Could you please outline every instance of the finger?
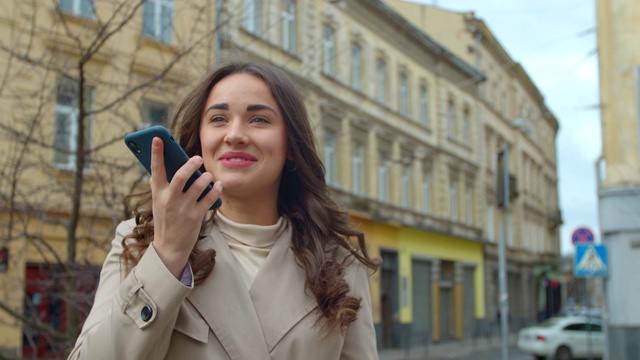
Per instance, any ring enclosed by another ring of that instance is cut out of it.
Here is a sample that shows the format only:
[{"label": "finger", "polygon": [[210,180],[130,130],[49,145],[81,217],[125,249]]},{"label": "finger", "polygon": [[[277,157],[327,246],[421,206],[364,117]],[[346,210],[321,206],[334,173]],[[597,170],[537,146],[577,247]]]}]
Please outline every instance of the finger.
[{"label": "finger", "polygon": [[[187,182],[196,171],[202,166],[203,162],[203,158],[199,156],[195,156],[191,158],[177,170],[170,184],[171,188],[177,188],[181,191],[183,190]],[[191,184],[189,189],[193,188],[193,184]]]},{"label": "finger", "polygon": [[152,139],[151,154],[151,183],[159,185],[167,183],[166,171],[165,169],[163,152],[164,150],[164,144],[160,137],[155,137]]},{"label": "finger", "polygon": [[217,200],[221,195],[223,189],[223,185],[220,181],[216,181],[214,184],[212,189],[199,201],[197,206],[202,207],[206,210],[210,209],[211,207]]}]

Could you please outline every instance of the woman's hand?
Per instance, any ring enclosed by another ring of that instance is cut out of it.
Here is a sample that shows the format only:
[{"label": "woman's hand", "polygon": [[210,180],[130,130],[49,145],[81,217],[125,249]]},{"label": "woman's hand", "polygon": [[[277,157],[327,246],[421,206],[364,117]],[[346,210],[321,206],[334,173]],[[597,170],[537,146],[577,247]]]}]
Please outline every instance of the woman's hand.
[{"label": "woman's hand", "polygon": [[198,202],[197,199],[204,190],[213,180],[213,175],[206,171],[192,184],[186,192],[182,191],[187,181],[195,171],[201,167],[203,162],[202,157],[195,156],[188,160],[173,176],[171,183],[167,180],[163,154],[164,144],[162,140],[156,137],[152,142],[151,165],[151,175],[150,184],[153,204],[154,234],[153,246],[163,262],[174,276],[179,279],[188,261],[189,256],[197,240],[204,216],[221,194],[222,185],[219,181],[215,183],[212,190]]}]

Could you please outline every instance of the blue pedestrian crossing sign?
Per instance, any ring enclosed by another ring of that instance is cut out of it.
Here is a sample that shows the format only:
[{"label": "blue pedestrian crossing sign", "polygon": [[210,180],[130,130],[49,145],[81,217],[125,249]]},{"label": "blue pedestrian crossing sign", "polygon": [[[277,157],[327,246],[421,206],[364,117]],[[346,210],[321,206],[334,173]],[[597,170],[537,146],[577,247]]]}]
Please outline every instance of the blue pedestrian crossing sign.
[{"label": "blue pedestrian crossing sign", "polygon": [[576,246],[576,250],[574,262],[574,276],[579,277],[606,277],[608,274],[608,266],[607,249],[605,245],[587,244],[580,244]]}]

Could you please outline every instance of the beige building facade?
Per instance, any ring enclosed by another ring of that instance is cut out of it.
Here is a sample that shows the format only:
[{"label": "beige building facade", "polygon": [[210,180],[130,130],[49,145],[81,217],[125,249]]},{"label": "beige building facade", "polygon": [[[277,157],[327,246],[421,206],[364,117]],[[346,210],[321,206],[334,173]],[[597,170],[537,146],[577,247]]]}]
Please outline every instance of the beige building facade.
[{"label": "beige building facade", "polygon": [[[484,21],[475,17],[474,12],[462,13],[403,0],[385,0],[400,13],[481,73],[487,78],[478,89],[477,108],[481,144],[483,195],[483,238],[487,240],[485,248],[486,263],[485,274],[487,313],[493,315],[499,311],[498,301],[498,241],[503,236],[506,220],[507,270],[507,288],[512,329],[516,329],[559,310],[561,293],[558,287],[561,278],[558,266],[560,258],[559,227],[562,221],[559,205],[556,142],[559,126],[558,121],[546,105],[543,96],[520,64],[510,57]],[[510,213],[506,218],[503,210],[496,205],[497,154],[505,144],[509,149],[509,167],[512,183]]]},{"label": "beige building facade", "polygon": [[325,1],[298,0],[264,1],[257,0],[112,2],[108,1],[67,0],[37,5],[14,0],[0,16],[0,66],[5,70],[0,82],[0,107],[6,115],[1,121],[3,142],[2,224],[5,230],[0,247],[8,249],[8,267],[1,273],[0,350],[12,358],[62,354],[73,340],[71,302],[80,320],[89,306],[99,266],[109,246],[115,224],[130,215],[124,205],[125,195],[146,186],[147,178],[121,140],[126,133],[150,124],[165,124],[176,100],[188,85],[224,55],[255,58],[278,65],[293,77],[304,95],[334,198],[350,212],[353,221],[362,229],[373,255],[385,260],[372,279],[373,314],[380,349],[469,338],[485,330],[495,317],[496,249],[502,213],[495,205],[496,150],[505,142],[511,147],[510,165],[517,182],[509,235],[510,283],[514,285],[511,307],[524,322],[534,316],[528,288],[535,288],[540,264],[551,264],[558,254],[557,225],[559,220],[554,149],[557,122],[524,71],[512,62],[481,21],[454,13],[480,60],[459,44],[448,44],[383,2],[363,0]]},{"label": "beige building facade", "polygon": [[0,16],[0,108],[3,114],[0,124],[0,167],[3,173],[0,182],[0,248],[6,249],[5,265],[0,270],[0,358],[61,358],[74,342],[75,330],[91,304],[100,266],[108,250],[117,223],[130,215],[124,204],[124,197],[134,190],[146,187],[148,178],[124,144],[123,135],[147,125],[166,122],[172,104],[190,81],[205,72],[214,59],[214,27],[208,17],[215,12],[211,2],[124,1],[120,2],[72,0],[39,2],[5,1]]},{"label": "beige building facade", "polygon": [[[221,32],[223,52],[241,48],[244,54],[272,62],[284,68],[295,78],[305,97],[325,164],[326,178],[337,201],[350,210],[355,223],[364,230],[373,254],[383,259],[382,269],[372,278],[372,293],[379,348],[404,346],[413,341],[423,342],[461,339],[472,335],[478,322],[485,319],[482,248],[481,189],[478,127],[475,98],[483,76],[382,3],[365,1],[320,2],[292,2],[261,2],[256,15],[238,28],[232,27]],[[233,16],[243,1],[224,1],[222,17]],[[289,44],[288,26],[297,27],[295,44]],[[296,25],[282,21],[295,18]],[[284,12],[297,16],[279,17]]]},{"label": "beige building facade", "polygon": [[608,276],[605,283],[606,305],[608,312],[608,359],[634,359],[640,357],[640,346],[637,341],[640,336],[640,316],[636,310],[640,297],[640,286],[635,282],[630,283],[628,274],[637,272],[640,253],[640,167],[640,49],[637,45],[640,30],[637,25],[640,20],[640,6],[636,1],[628,0],[617,1],[597,0],[597,10],[601,124],[602,128],[602,156],[598,165],[599,182],[598,190],[601,234],[608,251]]}]

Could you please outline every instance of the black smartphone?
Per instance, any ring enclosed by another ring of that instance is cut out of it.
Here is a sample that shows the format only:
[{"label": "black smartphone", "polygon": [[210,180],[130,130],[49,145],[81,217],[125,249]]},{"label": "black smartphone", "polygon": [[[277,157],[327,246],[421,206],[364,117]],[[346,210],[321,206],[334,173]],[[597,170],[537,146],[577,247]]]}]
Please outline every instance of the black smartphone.
[{"label": "black smartphone", "polygon": [[[165,127],[161,126],[153,126],[126,135],[124,139],[126,145],[151,175],[151,152],[152,140],[155,136],[161,138],[164,143],[164,162],[167,180],[170,182],[177,171],[182,166],[188,161],[189,157],[179,144]],[[188,180],[183,189],[184,193],[201,174],[202,174],[198,169]],[[197,200],[201,199],[213,188],[210,183]],[[211,208],[211,210],[221,207],[222,201],[219,197]]]}]

